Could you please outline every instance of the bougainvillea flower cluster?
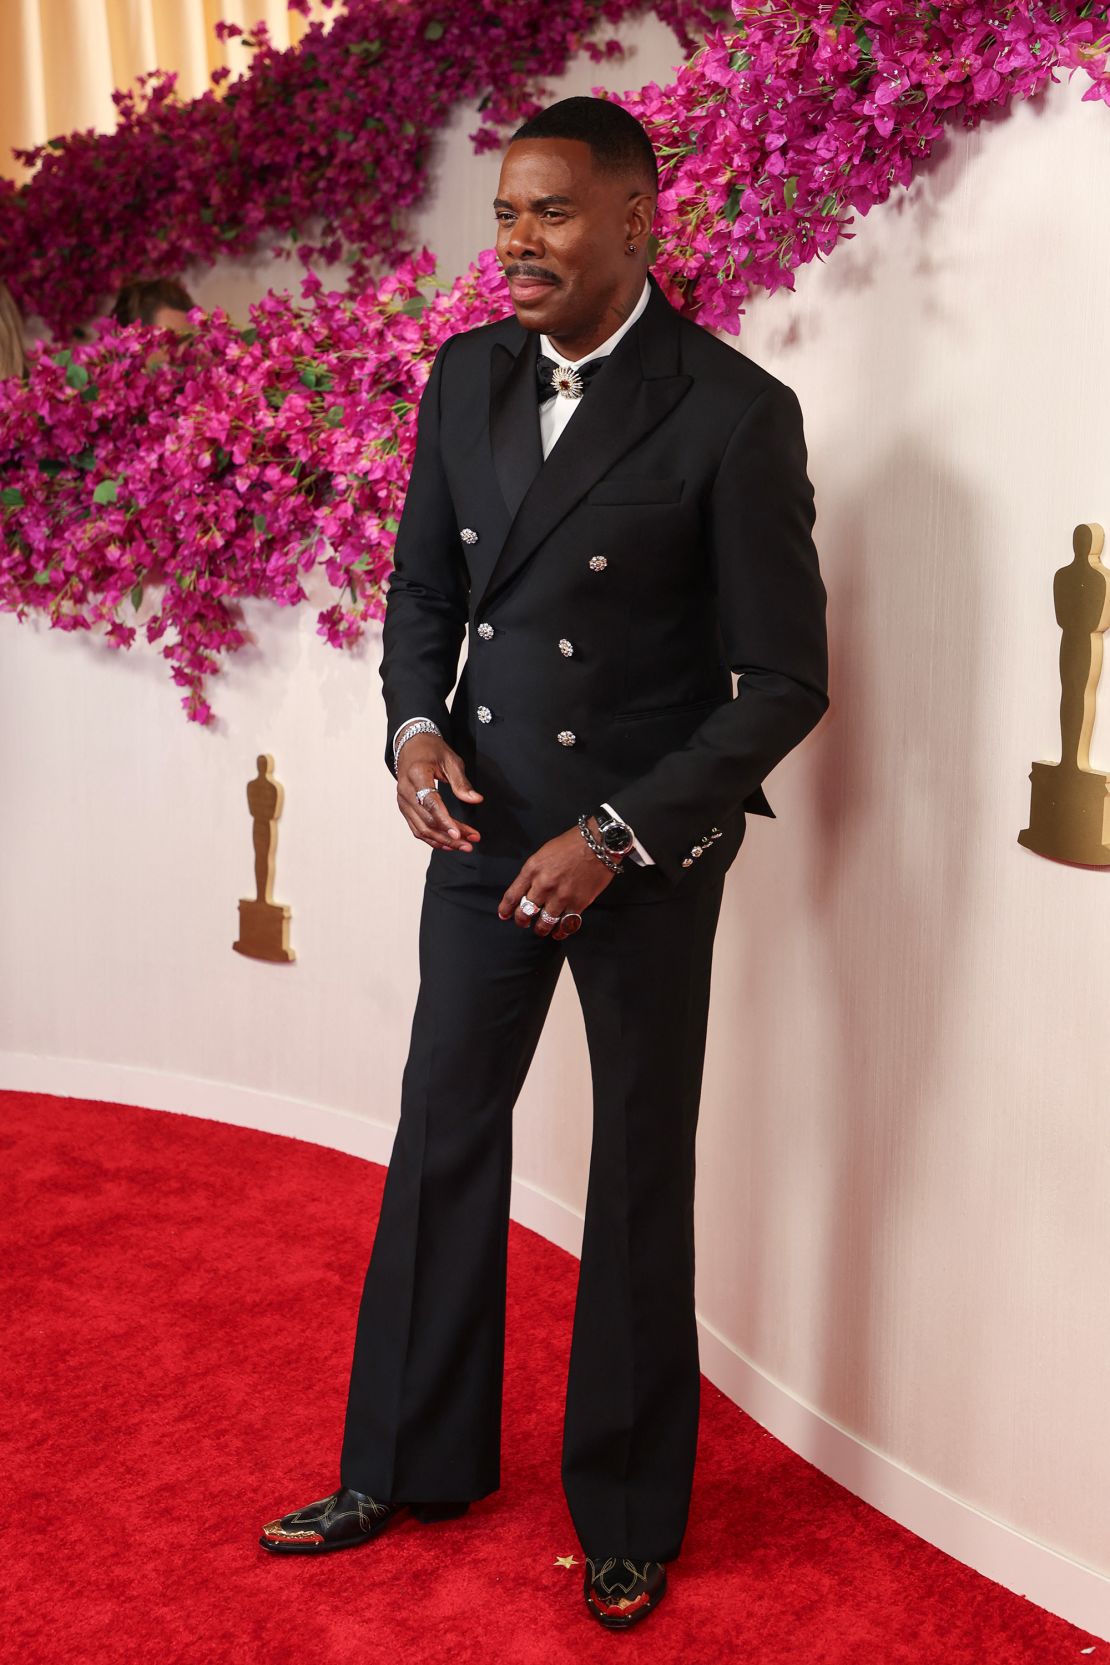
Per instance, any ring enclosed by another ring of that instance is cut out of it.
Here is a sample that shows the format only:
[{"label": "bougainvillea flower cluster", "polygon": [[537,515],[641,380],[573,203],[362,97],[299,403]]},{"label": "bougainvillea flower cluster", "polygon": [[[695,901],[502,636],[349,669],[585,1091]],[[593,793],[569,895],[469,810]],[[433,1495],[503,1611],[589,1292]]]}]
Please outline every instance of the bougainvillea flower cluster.
[{"label": "bougainvillea flower cluster", "polygon": [[[205,681],[244,639],[235,603],[249,595],[292,606],[305,599],[304,575],[321,565],[337,593],[317,627],[330,643],[347,646],[381,610],[413,450],[416,408],[435,350],[447,336],[510,311],[495,257],[488,251],[447,293],[433,290],[431,256],[407,257],[394,274],[339,295],[308,279],[303,302],[273,291],[253,308],[249,329],[236,331],[219,312],[180,342],[107,326],[90,346],[38,353],[29,380],[0,383],[0,606],[21,616],[40,609],[62,630],[102,628],[113,646],[130,646],[142,615],[147,639],[160,643],[193,721],[210,720]],[[908,181],[949,121],[971,126],[1042,90],[1059,70],[1086,69],[1092,81],[1084,96],[1110,102],[1105,6],[830,4],[809,0],[754,6],[736,1],[732,23],[715,26],[673,83],[621,98],[648,126],[663,165],[655,272],[674,300],[704,324],[735,330],[751,292],[793,286],[796,267],[833,249],[854,220]],[[235,165],[258,167],[263,196],[271,157],[243,128]],[[433,82],[442,37],[427,34],[421,80]],[[317,90],[322,119],[329,110],[327,82]],[[452,19],[485,12],[456,4]],[[405,11],[431,17],[415,0]]]},{"label": "bougainvillea flower cluster", "polygon": [[738,332],[744,299],[754,291],[793,287],[796,267],[832,251],[853,220],[908,183],[952,119],[969,128],[1040,92],[1058,69],[1084,68],[1093,79],[1083,98],[1109,101],[1107,6],[1066,4],[910,4],[903,0],[871,0],[855,5],[796,0],[790,4],[746,5],[737,0],[733,25],[716,28],[666,89],[653,85],[619,100],[648,127],[663,164],[659,227],[663,255],[658,270],[672,297],[705,325]]},{"label": "bougainvillea flower cluster", "polygon": [[302,303],[271,292],[252,308],[250,327],[238,331],[221,312],[192,315],[196,333],[181,337],[106,324],[93,344],[39,355],[26,385],[14,378],[0,384],[0,606],[22,617],[28,608],[44,609],[54,627],[69,631],[103,627],[112,646],[130,647],[142,608],[146,640],[160,644],[192,720],[209,721],[204,681],[245,638],[234,605],[244,597],[262,597],[285,607],[305,600],[304,575],[320,563],[338,597],[319,617],[319,632],[337,646],[355,641],[367,620],[379,616],[414,445],[416,408],[436,349],[447,337],[509,308],[497,260],[487,255],[447,292],[429,293],[430,256],[422,255],[356,296],[325,291],[310,276]]}]

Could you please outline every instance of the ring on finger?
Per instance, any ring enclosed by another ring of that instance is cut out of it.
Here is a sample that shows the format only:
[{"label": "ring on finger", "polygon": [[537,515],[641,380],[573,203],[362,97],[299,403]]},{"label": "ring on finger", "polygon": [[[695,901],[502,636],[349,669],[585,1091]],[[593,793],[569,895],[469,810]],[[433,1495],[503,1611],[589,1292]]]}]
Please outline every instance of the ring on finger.
[{"label": "ring on finger", "polygon": [[561,916],[550,913],[545,909],[541,909],[540,914],[540,918],[541,922],[549,926],[558,924]]},{"label": "ring on finger", "polygon": [[416,793],[416,800],[419,807],[423,808],[425,798],[439,789],[434,783],[433,785],[420,788]]},{"label": "ring on finger", "polygon": [[581,928],[583,922],[581,913],[573,911],[568,911],[561,916],[559,922],[566,934],[573,934]]},{"label": "ring on finger", "polygon": [[525,895],[520,901],[518,905],[520,911],[530,918],[540,911],[540,904],[533,901]]}]

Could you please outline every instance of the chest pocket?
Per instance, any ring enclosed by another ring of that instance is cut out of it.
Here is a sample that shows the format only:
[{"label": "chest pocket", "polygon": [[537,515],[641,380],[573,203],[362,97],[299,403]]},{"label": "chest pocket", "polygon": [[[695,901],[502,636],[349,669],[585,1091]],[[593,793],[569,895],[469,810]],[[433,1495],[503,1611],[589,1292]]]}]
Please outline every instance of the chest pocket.
[{"label": "chest pocket", "polygon": [[631,506],[645,504],[658,504],[677,503],[681,499],[684,483],[682,479],[659,477],[607,478],[593,487],[584,500],[592,505]]}]

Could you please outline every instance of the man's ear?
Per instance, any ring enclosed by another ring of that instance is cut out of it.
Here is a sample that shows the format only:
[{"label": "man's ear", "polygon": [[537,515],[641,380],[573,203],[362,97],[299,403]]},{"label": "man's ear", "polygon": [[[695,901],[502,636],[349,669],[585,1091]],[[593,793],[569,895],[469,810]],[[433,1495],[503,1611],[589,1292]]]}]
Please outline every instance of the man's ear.
[{"label": "man's ear", "polygon": [[656,201],[655,194],[648,192],[638,192],[629,200],[627,220],[627,240],[642,243],[650,233],[653,224]]}]

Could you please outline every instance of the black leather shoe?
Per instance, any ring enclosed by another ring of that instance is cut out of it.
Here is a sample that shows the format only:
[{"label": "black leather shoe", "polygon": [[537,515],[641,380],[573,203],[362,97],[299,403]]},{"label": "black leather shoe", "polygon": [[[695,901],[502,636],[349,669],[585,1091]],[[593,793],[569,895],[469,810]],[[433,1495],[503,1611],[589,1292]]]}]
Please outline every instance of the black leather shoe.
[{"label": "black leather shoe", "polygon": [[361,1545],[377,1536],[406,1510],[423,1523],[460,1517],[469,1507],[469,1501],[416,1503],[379,1501],[366,1494],[342,1486],[327,1497],[265,1524],[259,1541],[262,1547],[277,1554],[314,1554]]},{"label": "black leather shoe", "polygon": [[633,1562],[630,1558],[608,1557],[586,1557],[584,1593],[588,1608],[600,1622],[608,1628],[625,1629],[642,1620],[658,1606],[666,1591],[666,1572],[663,1564],[656,1561]]}]

